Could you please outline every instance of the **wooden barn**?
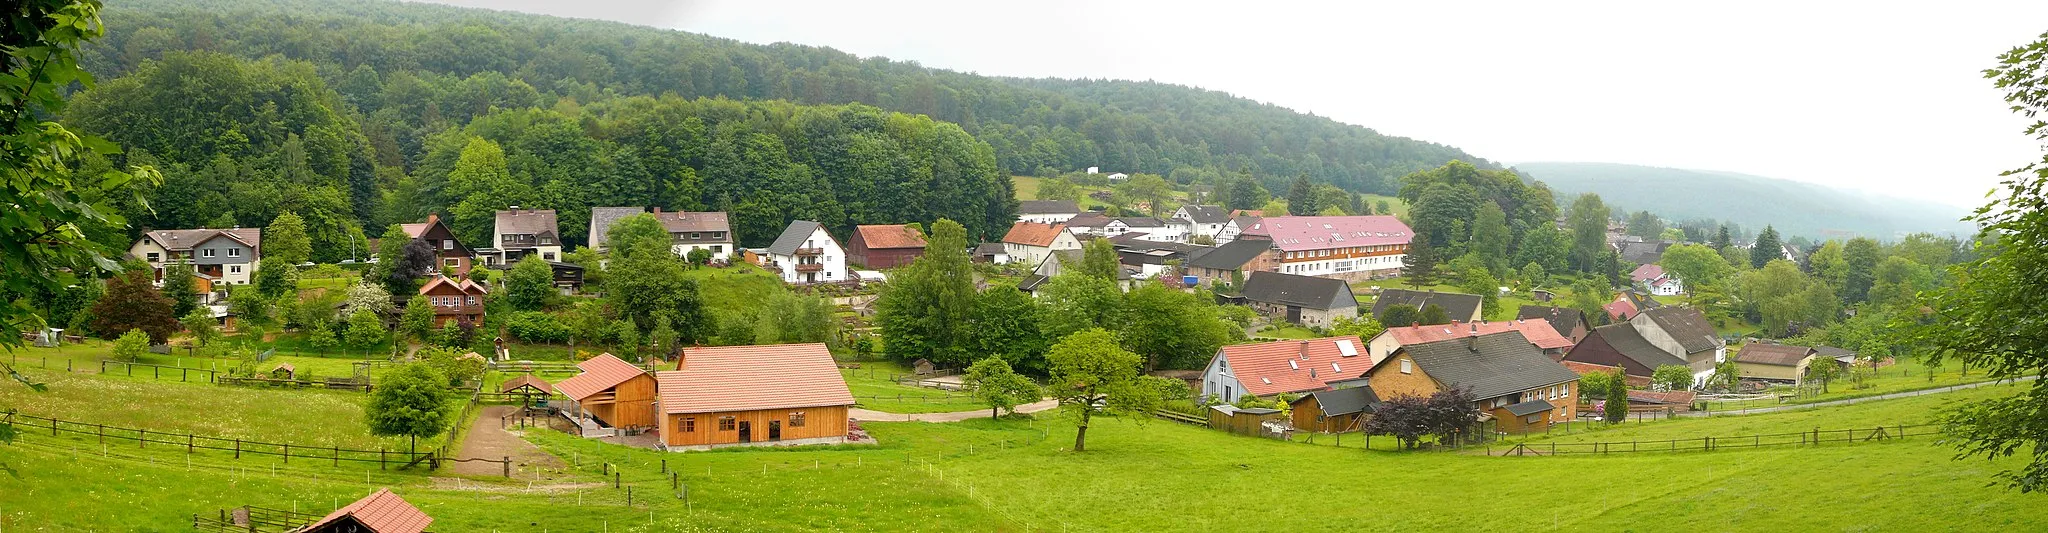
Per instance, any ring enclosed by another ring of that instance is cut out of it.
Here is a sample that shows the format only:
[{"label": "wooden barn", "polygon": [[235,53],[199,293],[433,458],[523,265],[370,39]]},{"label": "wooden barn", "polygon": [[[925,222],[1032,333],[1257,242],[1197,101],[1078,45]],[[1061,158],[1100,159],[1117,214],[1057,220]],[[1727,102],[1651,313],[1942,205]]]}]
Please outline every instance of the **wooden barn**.
[{"label": "wooden barn", "polygon": [[665,449],[676,451],[747,445],[796,445],[845,443],[849,428],[848,411],[855,401],[824,343],[795,344],[685,348],[680,355],[676,370],[658,372],[661,393],[660,441]]},{"label": "wooden barn", "polygon": [[296,375],[295,368],[291,363],[278,363],[270,372],[272,378],[277,379],[283,379],[287,380],[294,379]]},{"label": "wooden barn", "polygon": [[1325,433],[1353,432],[1361,430],[1364,422],[1375,410],[1380,401],[1370,386],[1312,392],[1299,398],[1290,404],[1291,420],[1295,429]]},{"label": "wooden barn", "polygon": [[608,353],[604,353],[577,364],[582,373],[555,384],[553,388],[576,402],[580,411],[599,421],[603,425],[615,428],[647,428],[656,426],[657,381],[653,375]]},{"label": "wooden barn", "polygon": [[422,533],[434,520],[387,488],[380,488],[375,493],[332,512],[316,522],[300,528],[292,529],[291,533]]},{"label": "wooden barn", "polygon": [[924,253],[926,245],[925,237],[920,231],[907,225],[858,225],[848,244],[848,255],[851,262],[872,269],[886,269],[907,265]]}]

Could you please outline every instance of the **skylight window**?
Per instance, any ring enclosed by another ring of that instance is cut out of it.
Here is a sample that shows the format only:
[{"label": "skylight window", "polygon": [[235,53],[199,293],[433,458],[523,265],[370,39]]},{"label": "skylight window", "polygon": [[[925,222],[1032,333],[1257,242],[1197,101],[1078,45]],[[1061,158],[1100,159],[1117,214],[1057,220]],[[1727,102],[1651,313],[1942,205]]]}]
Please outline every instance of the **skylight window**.
[{"label": "skylight window", "polygon": [[1343,357],[1352,357],[1357,355],[1357,351],[1352,342],[1348,339],[1342,339],[1335,341],[1335,343]]},{"label": "skylight window", "polygon": [[1299,366],[1295,360],[1290,359],[1289,364],[1290,368],[1295,370],[1299,370]]}]

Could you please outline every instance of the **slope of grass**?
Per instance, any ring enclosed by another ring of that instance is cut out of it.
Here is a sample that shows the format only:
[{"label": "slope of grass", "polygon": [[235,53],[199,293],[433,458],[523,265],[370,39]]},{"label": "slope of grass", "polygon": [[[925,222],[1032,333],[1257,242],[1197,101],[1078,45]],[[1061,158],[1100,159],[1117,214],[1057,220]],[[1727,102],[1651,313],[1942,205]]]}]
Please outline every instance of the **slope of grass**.
[{"label": "slope of grass", "polygon": [[360,392],[317,389],[266,389],[98,376],[86,374],[29,370],[31,376],[47,384],[49,392],[35,393],[20,387],[0,387],[0,405],[17,409],[25,414],[113,426],[311,446],[335,446],[370,449],[382,446],[404,449],[406,440],[374,437],[368,434],[363,406],[369,396]]},{"label": "slope of grass", "polygon": [[900,384],[892,380],[893,377],[911,374],[910,370],[892,361],[863,361],[860,369],[841,369],[842,374],[859,407],[879,411],[895,413],[924,413],[964,411],[982,409],[987,407],[966,393]]},{"label": "slope of grass", "polygon": [[1765,434],[1796,433],[1815,430],[1871,429],[1881,426],[1912,425],[1934,423],[1938,412],[1966,402],[2009,396],[2029,385],[2005,384],[1907,398],[1752,415],[1684,418],[1646,422],[1630,422],[1591,431],[1576,431],[1570,434],[1533,435],[1524,441],[1569,443],[1641,440],[1694,439],[1707,436],[1726,437]]},{"label": "slope of grass", "polygon": [[687,276],[697,281],[700,293],[707,308],[724,312],[737,312],[756,307],[770,295],[788,291],[775,274],[757,266],[742,263],[724,268],[694,268],[687,271]]}]

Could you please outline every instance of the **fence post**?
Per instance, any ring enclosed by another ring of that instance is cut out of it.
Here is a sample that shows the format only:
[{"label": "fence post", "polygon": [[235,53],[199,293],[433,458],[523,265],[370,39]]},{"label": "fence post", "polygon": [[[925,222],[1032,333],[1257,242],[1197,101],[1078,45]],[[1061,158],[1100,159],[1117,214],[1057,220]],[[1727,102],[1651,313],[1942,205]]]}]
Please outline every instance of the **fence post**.
[{"label": "fence post", "polygon": [[339,461],[338,457],[339,453],[338,445],[331,448],[333,461],[333,465],[338,467]]},{"label": "fence post", "polygon": [[290,451],[290,446],[288,443],[282,445],[283,451],[283,459],[284,463],[288,464],[291,456]]},{"label": "fence post", "polygon": [[188,455],[194,452],[196,438],[193,434],[188,434]]},{"label": "fence post", "polygon": [[240,460],[241,456],[241,439],[237,438],[235,441],[235,458]]},{"label": "fence post", "polygon": [[620,473],[616,471],[613,472],[614,478],[614,489],[620,488],[621,484],[620,479]]},{"label": "fence post", "polygon": [[138,429],[138,447],[141,448],[146,447],[146,429]]},{"label": "fence post", "polygon": [[502,456],[503,476],[508,478],[511,477],[510,464],[509,456]]},{"label": "fence post", "polygon": [[105,444],[104,431],[105,427],[104,424],[97,424],[97,430],[99,443],[103,445]]}]

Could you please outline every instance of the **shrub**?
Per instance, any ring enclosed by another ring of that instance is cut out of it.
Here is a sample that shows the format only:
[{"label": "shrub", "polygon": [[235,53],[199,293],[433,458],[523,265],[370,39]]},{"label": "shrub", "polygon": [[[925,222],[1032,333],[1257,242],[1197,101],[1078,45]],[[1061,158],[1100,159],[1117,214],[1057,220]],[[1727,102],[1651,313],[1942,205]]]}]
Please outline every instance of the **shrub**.
[{"label": "shrub", "polygon": [[506,323],[507,332],[515,338],[529,343],[565,343],[571,338],[571,329],[549,313],[534,311],[524,311],[511,314]]}]

